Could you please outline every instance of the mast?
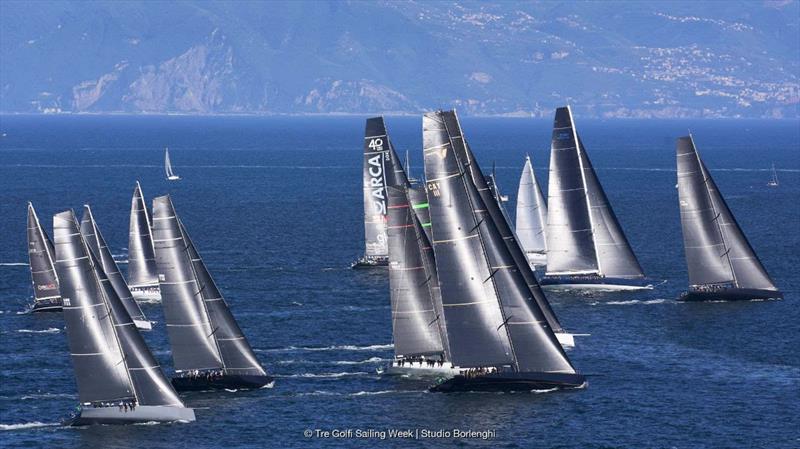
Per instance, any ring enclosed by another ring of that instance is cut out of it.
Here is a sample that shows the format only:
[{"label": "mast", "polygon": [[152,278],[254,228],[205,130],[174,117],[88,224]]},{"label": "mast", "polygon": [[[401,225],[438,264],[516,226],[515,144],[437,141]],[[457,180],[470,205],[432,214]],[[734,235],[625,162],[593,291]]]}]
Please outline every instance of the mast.
[{"label": "mast", "polygon": [[93,254],[98,260],[114,291],[132,319],[139,321],[146,322],[147,320],[141,309],[133,298],[131,293],[120,272],[115,260],[113,258],[94,218],[91,209],[89,205],[84,205],[84,213],[80,225],[80,231],[85,241]]}]

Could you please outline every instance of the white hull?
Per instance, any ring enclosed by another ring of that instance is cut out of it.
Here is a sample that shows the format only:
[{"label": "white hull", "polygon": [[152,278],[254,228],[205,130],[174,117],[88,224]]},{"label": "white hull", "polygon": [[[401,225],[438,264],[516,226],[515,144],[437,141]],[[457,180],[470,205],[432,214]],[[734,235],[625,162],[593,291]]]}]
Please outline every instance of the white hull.
[{"label": "white hull", "polygon": [[442,365],[429,366],[424,363],[415,363],[405,362],[402,366],[395,360],[383,370],[383,374],[396,375],[400,375],[412,377],[452,377],[460,373],[460,369],[448,362]]},{"label": "white hull", "polygon": [[526,253],[527,260],[532,267],[542,267],[546,266],[547,262],[546,254],[540,253]]},{"label": "white hull", "polygon": [[560,344],[565,348],[572,348],[575,346],[574,335],[569,333],[555,333],[556,336]]},{"label": "white hull", "polygon": [[75,425],[99,424],[128,424],[148,422],[173,422],[177,421],[192,422],[196,419],[193,409],[183,407],[161,406],[138,406],[133,410],[122,410],[118,407],[101,407],[95,408],[88,406],[84,406],[75,420]]},{"label": "white hull", "polygon": [[567,290],[579,290],[602,291],[625,291],[648,290],[652,290],[654,286],[650,285],[641,286],[637,285],[598,284],[594,283],[581,284],[578,283],[574,284],[557,284],[541,285],[542,289],[550,291]]},{"label": "white hull", "polygon": [[174,181],[182,179],[179,176],[175,175],[171,176],[170,175],[167,179],[171,181]]},{"label": "white hull", "polygon": [[151,302],[156,302],[161,301],[161,295],[159,287],[157,286],[129,286],[132,295],[134,299],[138,301]]},{"label": "white hull", "polygon": [[149,321],[133,320],[135,325],[137,329],[144,330],[148,330],[146,331],[152,330],[152,323]]}]

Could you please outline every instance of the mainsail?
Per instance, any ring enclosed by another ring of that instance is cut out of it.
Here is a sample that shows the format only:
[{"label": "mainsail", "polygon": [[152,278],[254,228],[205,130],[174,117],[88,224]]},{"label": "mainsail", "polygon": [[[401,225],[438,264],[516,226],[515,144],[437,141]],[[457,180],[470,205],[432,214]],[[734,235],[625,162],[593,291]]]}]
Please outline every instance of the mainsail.
[{"label": "mainsail", "polygon": [[732,284],[739,288],[778,290],[743,233],[698,154],[691,136],[679,138],[677,145],[678,188],[685,253],[687,262],[690,284],[694,286],[713,284]]},{"label": "mainsail", "polygon": [[444,350],[433,297],[430,269],[423,261],[426,238],[417,218],[413,212],[406,192],[407,186],[388,186],[388,231],[389,253],[389,278],[391,301],[394,348],[397,356],[408,357],[442,354]]},{"label": "mainsail", "polygon": [[162,291],[162,299],[175,368],[179,371],[198,370],[220,370],[238,375],[266,375],[231,313],[176,213],[169,195],[153,199],[153,229],[159,278]]},{"label": "mainsail", "polygon": [[47,308],[56,309],[61,308],[61,300],[58,276],[54,264],[55,257],[53,244],[42,227],[33,206],[29,201],[27,217],[27,235],[29,260],[34,296],[34,310]]},{"label": "mainsail", "polygon": [[168,180],[176,180],[180,179],[180,177],[174,174],[171,164],[171,161],[169,155],[168,148],[165,148],[165,173]]},{"label": "mainsail", "polygon": [[456,155],[469,172],[471,182],[477,190],[485,208],[475,207],[485,217],[491,220],[506,249],[514,262],[515,268],[523,278],[527,287],[526,297],[533,298],[546,319],[553,332],[563,332],[562,327],[544,294],[532,270],[515,234],[502,204],[501,197],[492,177],[488,178],[492,181],[491,187],[487,182],[487,178],[483,174],[480,167],[463,135],[458,117],[455,111],[447,111],[442,113]]},{"label": "mainsail", "polygon": [[54,215],[54,233],[57,271],[59,272],[64,302],[64,315],[81,404],[91,403],[95,404],[124,402],[145,405],[185,407],[165,377],[105,275],[99,262],[91,252],[80,234],[74,212],[70,210]]},{"label": "mainsail", "polygon": [[128,257],[128,285],[132,288],[158,288],[158,281],[156,270],[154,248],[151,233],[151,224],[146,205],[139,182],[137,180],[133,195],[131,205],[129,234]]},{"label": "mainsail", "polygon": [[407,183],[406,176],[402,169],[398,172],[392,169],[391,159],[397,157],[388,136],[383,117],[375,117],[366,120],[363,168],[363,188],[366,259],[375,261],[384,260],[388,257],[388,248],[386,222],[387,218],[387,185],[398,185]]},{"label": "mainsail", "polygon": [[149,322],[146,318],[141,309],[134,299],[105,241],[93,216],[91,209],[89,205],[84,205],[84,213],[80,223],[80,231],[87,245],[99,262],[105,275],[119,300],[124,306],[128,314],[134,321],[138,327],[150,328]]},{"label": "mainsail", "polygon": [[533,371],[575,373],[573,369],[540,310],[528,295],[529,291],[491,217],[467,170],[467,165],[475,162],[460,161],[451,135],[460,135],[460,131],[450,130],[444,113],[426,113],[423,118],[423,135],[426,177],[428,185],[435,251],[448,334],[453,363],[461,367],[511,366],[514,371],[523,372]]},{"label": "mainsail", "polygon": [[548,190],[547,243],[547,275],[578,274],[597,274],[601,276],[631,279],[644,277],[642,270],[620,226],[596,175],[583,145],[575,129],[570,108],[563,107],[556,110],[552,140],[550,173]]},{"label": "mainsail", "polygon": [[547,206],[539,184],[536,179],[530,157],[526,156],[525,164],[520,179],[516,207],[516,222],[515,231],[520,244],[526,253],[545,253],[547,249],[546,236]]}]

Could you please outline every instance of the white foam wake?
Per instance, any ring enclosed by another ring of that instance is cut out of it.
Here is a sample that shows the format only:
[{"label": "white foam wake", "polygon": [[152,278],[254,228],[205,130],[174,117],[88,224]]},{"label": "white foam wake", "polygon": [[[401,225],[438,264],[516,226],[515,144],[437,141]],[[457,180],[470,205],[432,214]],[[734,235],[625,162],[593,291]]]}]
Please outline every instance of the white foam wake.
[{"label": "white foam wake", "polygon": [[386,350],[394,348],[393,344],[379,344],[375,345],[362,346],[350,345],[336,345],[324,347],[305,347],[289,346],[284,348],[264,349],[256,349],[255,352],[282,352],[305,351],[331,351],[338,350],[361,351],[369,351]]},{"label": "white foam wake", "polygon": [[5,431],[18,430],[34,428],[58,426],[61,424],[55,423],[44,423],[36,421],[32,422],[13,424],[0,424],[0,430]]},{"label": "white foam wake", "polygon": [[274,377],[285,378],[337,378],[349,376],[358,376],[369,375],[372,373],[364,372],[341,372],[337,373],[306,373],[286,375],[274,375]]},{"label": "white foam wake", "polygon": [[16,332],[23,333],[59,333],[61,330],[57,328],[51,328],[53,327],[43,330],[20,329]]}]

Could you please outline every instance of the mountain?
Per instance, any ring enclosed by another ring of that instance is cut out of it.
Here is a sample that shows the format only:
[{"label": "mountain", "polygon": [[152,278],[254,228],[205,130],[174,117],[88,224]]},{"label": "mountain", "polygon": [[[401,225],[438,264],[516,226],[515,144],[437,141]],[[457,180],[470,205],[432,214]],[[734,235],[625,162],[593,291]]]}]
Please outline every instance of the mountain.
[{"label": "mountain", "polygon": [[800,4],[797,0],[697,2],[579,2],[289,1],[252,2],[238,1],[89,1],[3,1],[0,5],[0,112],[186,113],[197,114],[418,113],[425,110],[456,107],[464,114],[550,116],[554,107],[569,103],[584,117],[797,117],[800,100]]}]

